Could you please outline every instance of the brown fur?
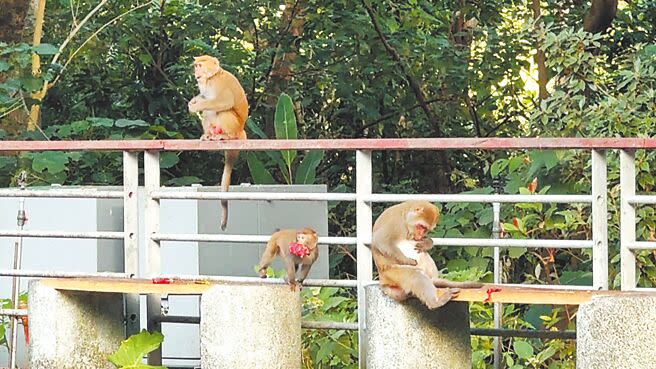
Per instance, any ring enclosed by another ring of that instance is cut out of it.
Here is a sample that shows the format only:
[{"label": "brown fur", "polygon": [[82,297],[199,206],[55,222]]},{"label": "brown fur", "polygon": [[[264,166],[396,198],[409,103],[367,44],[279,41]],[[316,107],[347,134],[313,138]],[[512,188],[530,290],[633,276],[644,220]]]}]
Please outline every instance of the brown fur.
[{"label": "brown fur", "polygon": [[[280,255],[284,262],[286,270],[286,274],[285,281],[289,283],[293,290],[304,281],[308,274],[311,267],[318,257],[318,246],[317,248],[318,237],[316,231],[310,228],[298,229],[285,229],[273,233],[268,243],[259,263],[259,274],[261,278],[266,278],[267,269],[277,254]],[[289,245],[294,242],[303,243],[309,250],[309,255],[305,256],[301,258],[289,252]],[[296,268],[300,264],[299,279],[296,278]]]},{"label": "brown fur", "polygon": [[[200,93],[190,101],[188,106],[190,112],[202,112],[202,118],[203,134],[200,140],[214,140],[247,139],[244,127],[248,116],[248,103],[244,90],[236,77],[229,72],[221,68],[219,61],[213,57],[204,55],[195,58],[194,67],[194,75],[197,81]],[[225,161],[221,184],[222,191],[227,192],[229,189],[233,167],[239,152],[235,151],[225,151]],[[221,200],[222,212],[220,229],[225,230],[227,224],[228,210],[227,200]]]},{"label": "brown fur", "polygon": [[[398,301],[402,301],[413,295],[424,303],[428,308],[433,309],[444,305],[458,294],[460,288],[478,288],[483,284],[475,282],[454,282],[438,278],[439,273],[435,263],[427,251],[433,246],[432,241],[427,235],[437,224],[439,217],[438,209],[431,203],[424,201],[408,201],[387,208],[377,219],[374,224],[371,249],[379,275],[382,290],[389,296]],[[406,256],[400,247],[413,247],[416,252],[412,257]],[[442,295],[438,296],[436,287],[447,287],[446,291]]]}]

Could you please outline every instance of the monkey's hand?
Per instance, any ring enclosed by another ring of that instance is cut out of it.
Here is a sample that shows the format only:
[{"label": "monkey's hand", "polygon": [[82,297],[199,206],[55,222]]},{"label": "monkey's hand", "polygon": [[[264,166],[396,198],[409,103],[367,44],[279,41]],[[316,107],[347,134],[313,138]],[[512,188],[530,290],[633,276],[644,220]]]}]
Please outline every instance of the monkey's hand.
[{"label": "monkey's hand", "polygon": [[190,100],[188,104],[188,108],[190,113],[200,112],[202,110],[200,104],[203,99],[201,97],[197,96]]},{"label": "monkey's hand", "polygon": [[418,252],[426,252],[432,248],[433,246],[433,242],[431,238],[427,237],[419,241],[418,240],[415,246],[415,250]]}]

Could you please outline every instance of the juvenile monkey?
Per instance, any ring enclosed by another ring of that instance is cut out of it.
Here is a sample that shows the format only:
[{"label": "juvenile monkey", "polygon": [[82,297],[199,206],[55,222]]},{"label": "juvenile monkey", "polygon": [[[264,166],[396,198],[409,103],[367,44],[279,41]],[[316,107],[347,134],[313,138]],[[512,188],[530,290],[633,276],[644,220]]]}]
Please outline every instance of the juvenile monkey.
[{"label": "juvenile monkey", "polygon": [[[229,72],[221,68],[219,61],[214,57],[205,55],[194,58],[194,75],[197,81],[200,93],[189,102],[188,106],[190,113],[202,112],[202,118],[203,134],[200,140],[216,140],[247,139],[244,127],[248,116],[248,103],[244,90],[236,77]],[[240,152],[234,150],[225,152],[225,161],[221,184],[222,191],[227,192],[229,188],[233,166]],[[221,200],[222,212],[220,229],[225,230],[227,224],[228,210],[227,200]]]},{"label": "juvenile monkey", "polygon": [[[318,256],[318,246],[317,248],[318,237],[316,231],[310,228],[298,229],[287,229],[278,231],[273,233],[268,243],[259,263],[259,274],[261,278],[267,278],[267,269],[277,254],[280,255],[284,262],[286,270],[286,274],[285,281],[294,289],[306,279],[312,265],[316,260]],[[300,271],[299,278],[296,278],[296,269],[300,263]]]},{"label": "juvenile monkey", "polygon": [[[439,216],[438,209],[432,204],[426,201],[408,201],[387,208],[374,222],[371,250],[379,275],[381,287],[384,293],[398,301],[402,301],[414,295],[430,309],[441,307],[458,294],[460,288],[477,288],[483,285],[477,282],[455,282],[438,278],[439,273],[435,263],[427,252],[433,245],[432,240],[426,235],[436,226]],[[446,291],[438,297],[436,287],[447,287]]]}]

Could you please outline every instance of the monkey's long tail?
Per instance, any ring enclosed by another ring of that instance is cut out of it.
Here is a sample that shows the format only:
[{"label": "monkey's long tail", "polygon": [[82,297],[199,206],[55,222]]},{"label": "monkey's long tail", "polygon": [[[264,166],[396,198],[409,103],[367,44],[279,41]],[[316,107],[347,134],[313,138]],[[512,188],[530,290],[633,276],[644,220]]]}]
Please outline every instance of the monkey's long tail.
[{"label": "monkey's long tail", "polygon": [[[231,176],[234,164],[240,152],[235,150],[224,151],[225,160],[221,183],[221,188],[223,192],[228,192],[231,181]],[[220,227],[223,231],[226,229],[228,217],[228,204],[227,200],[221,200],[221,206],[222,210]]]}]

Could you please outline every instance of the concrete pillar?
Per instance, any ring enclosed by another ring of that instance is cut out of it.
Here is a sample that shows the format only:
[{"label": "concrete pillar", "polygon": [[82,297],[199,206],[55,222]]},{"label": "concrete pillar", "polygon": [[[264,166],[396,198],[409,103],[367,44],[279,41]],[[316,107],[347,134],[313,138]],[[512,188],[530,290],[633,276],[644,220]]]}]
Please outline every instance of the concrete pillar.
[{"label": "concrete pillar", "polygon": [[299,292],[293,292],[288,285],[244,285],[228,284],[214,286],[201,296],[201,321],[200,325],[201,347],[201,368],[224,369],[246,368],[253,369],[299,369],[301,365],[301,304]]},{"label": "concrete pillar", "polygon": [[616,368],[647,369],[653,369],[656,364],[656,296],[645,296],[632,295],[620,297],[604,296],[594,297],[591,302],[580,305],[577,315],[577,369],[595,369],[599,368],[612,369]]},{"label": "concrete pillar", "polygon": [[385,295],[377,284],[365,287],[366,299],[366,341],[367,347],[366,364],[367,369],[407,368],[418,369],[453,368],[471,368],[471,350],[468,305],[466,302],[451,302],[440,308],[433,310],[428,309],[416,299],[410,299],[401,303],[395,301]]},{"label": "concrete pillar", "polygon": [[125,335],[123,308],[123,298],[121,294],[107,293],[95,293],[71,291],[59,291],[43,285],[39,280],[31,280],[29,284],[28,298],[29,330],[30,335],[29,350],[30,369],[97,369],[101,368],[114,369],[113,365],[107,360],[107,356],[118,348]]}]

